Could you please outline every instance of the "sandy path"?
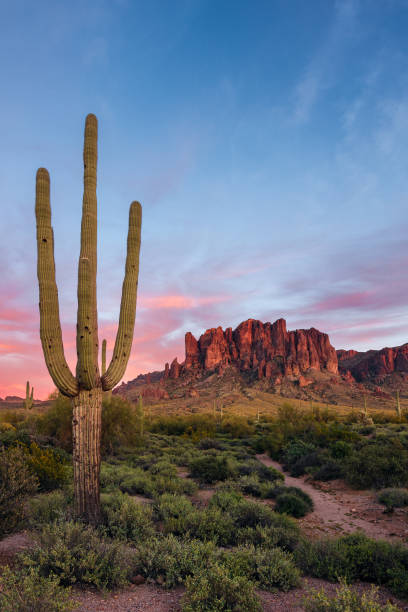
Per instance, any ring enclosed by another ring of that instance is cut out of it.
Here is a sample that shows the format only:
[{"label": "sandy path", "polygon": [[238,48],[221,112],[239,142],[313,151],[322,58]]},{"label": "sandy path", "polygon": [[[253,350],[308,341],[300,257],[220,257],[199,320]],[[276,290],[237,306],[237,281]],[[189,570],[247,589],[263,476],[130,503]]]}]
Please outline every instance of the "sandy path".
[{"label": "sandy path", "polygon": [[[313,483],[307,480],[307,476],[296,478],[285,474],[285,485],[290,486],[296,486],[308,493],[314,502],[314,511],[299,521],[302,528],[305,532],[315,536],[320,534],[339,535],[361,530],[370,537],[377,539],[384,539],[395,542],[399,540],[408,541],[408,509],[397,509],[391,514],[383,514],[384,507],[377,502],[372,491],[355,491],[347,487],[343,481],[333,481],[329,483]],[[264,454],[256,456],[264,465],[273,467],[283,473],[282,466]]]}]

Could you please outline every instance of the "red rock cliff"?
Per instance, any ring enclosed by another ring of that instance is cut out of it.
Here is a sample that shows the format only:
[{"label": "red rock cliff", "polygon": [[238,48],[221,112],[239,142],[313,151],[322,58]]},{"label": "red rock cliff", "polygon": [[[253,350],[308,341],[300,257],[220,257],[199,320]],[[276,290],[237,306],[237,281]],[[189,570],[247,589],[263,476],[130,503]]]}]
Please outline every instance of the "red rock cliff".
[{"label": "red rock cliff", "polygon": [[385,377],[394,372],[408,372],[408,343],[401,346],[392,348],[384,348],[377,351],[371,350],[366,352],[346,351],[337,351],[339,358],[340,368],[343,373],[349,371],[358,382],[372,381],[381,382]]},{"label": "red rock cliff", "polygon": [[271,378],[275,380],[288,375],[298,376],[309,369],[324,370],[336,374],[338,373],[338,362],[336,352],[332,346],[327,335],[313,328],[306,330],[287,331],[285,319],[280,319],[272,324],[250,319],[240,324],[235,330],[228,328],[224,331],[220,327],[207,330],[197,341],[189,331],[185,337],[186,358],[184,363],[170,369],[170,377],[177,378],[184,373],[211,371],[222,371],[229,365],[235,366],[241,371],[256,371],[259,378]]}]

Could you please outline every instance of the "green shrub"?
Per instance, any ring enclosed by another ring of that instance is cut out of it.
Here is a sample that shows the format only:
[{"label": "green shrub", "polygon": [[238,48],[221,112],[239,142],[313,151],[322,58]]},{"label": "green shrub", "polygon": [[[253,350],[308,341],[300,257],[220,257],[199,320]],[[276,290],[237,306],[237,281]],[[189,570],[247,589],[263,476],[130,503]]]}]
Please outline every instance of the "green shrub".
[{"label": "green shrub", "polygon": [[254,426],[249,424],[247,418],[240,417],[234,416],[228,416],[222,420],[222,422],[220,425],[220,431],[234,438],[247,438],[255,433],[255,429]]},{"label": "green shrub", "polygon": [[214,564],[201,570],[192,576],[188,577],[186,583],[186,592],[182,600],[182,612],[261,612],[262,608],[259,599],[254,592],[254,588],[250,581],[245,577],[239,576],[231,578],[227,569],[217,564]]},{"label": "green shrub", "polygon": [[352,486],[358,488],[369,488],[402,487],[408,484],[408,452],[403,446],[399,440],[391,439],[380,443],[369,441],[363,446],[354,450],[345,462],[345,479]]},{"label": "green shrub", "polygon": [[306,612],[401,612],[401,609],[391,603],[381,604],[378,598],[378,590],[372,586],[370,591],[361,595],[356,591],[350,588],[344,581],[336,590],[336,596],[333,598],[328,597],[323,588],[319,591],[313,589],[310,593],[303,601]]},{"label": "green shrub", "polygon": [[278,548],[265,549],[252,546],[247,546],[224,552],[221,556],[222,563],[227,567],[232,576],[245,576],[251,580],[256,581],[260,588],[271,591],[277,590],[287,591],[299,585],[300,581],[300,572],[295,566],[291,555]]},{"label": "green shrub", "polygon": [[25,567],[38,569],[39,573],[42,577],[57,576],[61,585],[65,586],[78,583],[94,586],[101,589],[110,589],[126,584],[130,565],[129,554],[120,543],[105,540],[92,528],[79,523],[69,522],[63,522],[45,526],[41,532],[35,535],[35,546],[20,555],[21,562]]},{"label": "green shrub", "polygon": [[27,464],[26,455],[20,447],[11,447],[7,449],[0,449],[0,537],[5,534],[11,532],[19,526],[25,514],[24,501],[26,497],[35,492],[38,486],[38,482],[36,478],[32,473]]},{"label": "green shrub", "polygon": [[154,420],[150,428],[153,433],[159,433],[174,436],[182,436],[198,441],[204,438],[213,438],[216,432],[216,424],[212,416],[203,414],[197,414],[180,417],[160,417]]},{"label": "green shrub", "polygon": [[292,493],[281,493],[276,499],[275,511],[281,513],[285,513],[296,518],[300,518],[306,515],[310,510],[309,504],[297,495]]},{"label": "green shrub", "polygon": [[66,494],[61,491],[54,491],[30,499],[28,503],[29,509],[28,516],[31,527],[36,528],[40,525],[48,524],[66,518],[68,511],[68,502]]},{"label": "green shrub", "polygon": [[224,511],[230,511],[232,507],[236,505],[244,499],[242,495],[236,491],[231,489],[220,489],[215,492],[211,498],[209,503],[210,507],[217,507]]},{"label": "green shrub", "polygon": [[37,430],[44,435],[52,439],[54,444],[69,453],[72,453],[72,405],[70,399],[59,394],[53,401],[50,409],[43,415],[37,418]]},{"label": "green shrub", "polygon": [[316,577],[335,581],[340,577],[349,581],[362,580],[381,585],[385,585],[397,595],[408,597],[408,548],[399,544],[394,544],[384,541],[375,541],[359,533],[341,537],[336,540],[312,541],[301,541],[295,551],[295,558],[298,565],[304,572]]},{"label": "green shrub", "polygon": [[329,461],[323,464],[316,472],[314,472],[313,476],[315,480],[326,481],[342,478],[344,474],[344,471],[342,465],[334,461]]},{"label": "green shrub", "polygon": [[153,511],[150,504],[137,503],[126,495],[119,493],[105,497],[102,504],[102,510],[103,524],[105,528],[105,533],[109,536],[121,540],[125,540],[137,543],[143,540],[150,538],[154,535],[155,531],[152,519]]},{"label": "green shrub", "polygon": [[234,473],[229,460],[224,456],[219,457],[214,455],[206,455],[193,460],[190,466],[190,473],[192,477],[200,480],[201,482],[210,484],[219,481],[223,481],[231,477]]},{"label": "green shrub", "polygon": [[149,470],[151,474],[160,476],[166,478],[173,478],[177,477],[177,467],[173,464],[166,460],[163,459],[158,461],[151,466]]},{"label": "green shrub", "polygon": [[118,396],[111,396],[112,397],[103,399],[102,416],[101,451],[103,457],[109,454],[114,454],[126,447],[132,447],[140,443],[139,421],[135,410],[132,404],[123,399]]},{"label": "green shrub", "polygon": [[51,448],[42,449],[34,441],[29,447],[23,447],[26,453],[27,461],[28,465],[38,479],[40,491],[50,491],[60,487],[68,481],[70,468],[66,461],[62,459],[58,451]]},{"label": "green shrub", "polygon": [[67,612],[74,609],[76,606],[70,599],[70,589],[64,588],[59,585],[58,577],[54,576],[45,577],[41,576],[38,570],[34,568],[30,568],[28,572],[20,571],[12,571],[9,567],[5,567],[0,578],[0,609],[4,612]]},{"label": "green shrub", "polygon": [[197,510],[188,516],[186,523],[186,530],[189,536],[193,538],[197,538],[204,541],[212,541],[216,543],[220,546],[227,546],[235,543],[236,539],[236,528],[233,519],[228,512],[222,512],[219,508],[213,507],[208,507],[201,510]]},{"label": "green shrub", "polygon": [[163,538],[158,537],[145,540],[137,546],[134,563],[134,572],[156,581],[162,586],[171,588],[184,582],[186,578],[196,572],[203,567],[207,567],[215,552],[215,546],[211,543],[205,543],[195,540],[180,540],[171,534]]},{"label": "green shrub", "polygon": [[387,506],[387,508],[395,508],[408,506],[408,489],[393,488],[383,489],[383,490],[379,492],[378,497],[378,501],[383,504]]},{"label": "green shrub", "polygon": [[329,451],[331,455],[334,459],[343,459],[351,454],[353,448],[351,444],[342,440],[338,440],[329,446]]}]

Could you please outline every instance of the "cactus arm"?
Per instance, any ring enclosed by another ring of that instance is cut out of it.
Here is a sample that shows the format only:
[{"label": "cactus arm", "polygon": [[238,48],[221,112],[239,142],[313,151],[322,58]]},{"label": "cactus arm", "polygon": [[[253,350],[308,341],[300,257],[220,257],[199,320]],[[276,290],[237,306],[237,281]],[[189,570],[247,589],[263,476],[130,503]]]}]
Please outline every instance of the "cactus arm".
[{"label": "cactus arm", "polygon": [[107,343],[106,339],[103,339],[102,344],[102,356],[101,371],[102,377],[106,372],[106,353]]},{"label": "cactus arm", "polygon": [[86,117],[85,128],[83,157],[84,167],[84,186],[81,231],[81,239],[80,258],[78,268],[78,304],[77,327],[77,350],[78,360],[76,373],[80,388],[91,389],[99,384],[98,349],[97,298],[96,289],[97,257],[97,210],[96,187],[97,155],[97,118],[91,114]]},{"label": "cactus arm", "polygon": [[129,226],[127,244],[127,254],[125,270],[125,275],[122,288],[122,294],[118,329],[115,344],[111,361],[107,371],[102,377],[102,388],[105,390],[110,390],[119,383],[125,371],[128,361],[132,344],[135,320],[138,278],[142,210],[139,202],[132,202],[129,214]]},{"label": "cactus arm", "polygon": [[39,286],[40,334],[44,356],[48,370],[53,381],[62,394],[73,398],[78,393],[78,385],[67,364],[64,353],[59,313],[58,291],[55,278],[54,246],[53,233],[51,225],[50,190],[50,181],[48,171],[41,167],[37,172],[36,183],[36,204],[35,208],[37,228],[37,248],[38,256],[37,271]]}]

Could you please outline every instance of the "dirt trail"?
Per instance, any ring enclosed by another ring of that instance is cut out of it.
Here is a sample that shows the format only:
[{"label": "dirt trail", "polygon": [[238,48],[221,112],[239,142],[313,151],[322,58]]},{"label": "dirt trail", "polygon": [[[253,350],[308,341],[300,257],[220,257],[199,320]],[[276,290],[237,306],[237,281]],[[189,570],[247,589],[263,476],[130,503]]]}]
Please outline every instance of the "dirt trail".
[{"label": "dirt trail", "polygon": [[[408,541],[408,509],[397,509],[391,514],[384,514],[384,507],[377,502],[373,493],[369,491],[356,491],[347,487],[343,481],[336,480],[329,483],[313,483],[307,480],[307,476],[296,478],[285,474],[285,485],[290,486],[295,486],[307,492],[314,501],[314,511],[299,521],[303,530],[310,535],[316,536],[324,534],[333,535],[339,535],[361,530],[370,537],[377,539],[385,539],[391,541]],[[273,467],[283,473],[282,466],[263,453],[256,456],[264,465]]]}]

